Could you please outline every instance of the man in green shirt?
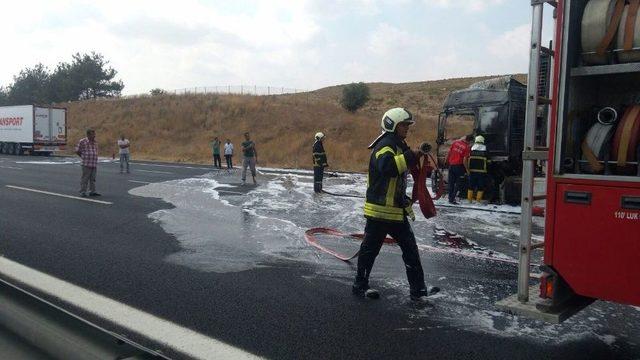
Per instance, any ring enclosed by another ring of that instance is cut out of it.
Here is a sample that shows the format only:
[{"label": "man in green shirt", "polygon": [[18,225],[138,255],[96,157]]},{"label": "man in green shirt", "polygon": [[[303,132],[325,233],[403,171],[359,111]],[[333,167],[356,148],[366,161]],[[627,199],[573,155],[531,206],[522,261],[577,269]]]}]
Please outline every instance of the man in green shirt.
[{"label": "man in green shirt", "polygon": [[211,144],[214,161],[214,167],[216,167],[220,169],[222,168],[221,164],[220,149],[220,142],[218,138],[219,137],[215,137]]},{"label": "man in green shirt", "polygon": [[254,142],[250,140],[250,136],[249,132],[244,133],[245,139],[242,143],[243,159],[242,184],[244,185],[246,182],[246,177],[247,167],[250,167],[251,172],[253,179],[253,183],[257,185],[256,178],[256,168],[257,158],[258,154]]}]

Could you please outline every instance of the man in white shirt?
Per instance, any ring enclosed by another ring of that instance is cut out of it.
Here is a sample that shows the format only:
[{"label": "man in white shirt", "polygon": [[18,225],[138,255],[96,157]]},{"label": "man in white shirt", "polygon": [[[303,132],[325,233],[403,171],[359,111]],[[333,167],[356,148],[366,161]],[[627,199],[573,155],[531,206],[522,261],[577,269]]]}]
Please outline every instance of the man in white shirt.
[{"label": "man in white shirt", "polygon": [[129,151],[130,144],[129,140],[125,138],[125,136],[121,134],[121,138],[117,142],[119,150],[120,160],[120,173],[123,173],[125,162],[126,164],[126,173],[130,173],[129,165],[130,155],[130,149]]},{"label": "man in white shirt", "polygon": [[224,154],[226,161],[227,166],[228,170],[233,168],[232,161],[233,149],[233,145],[228,138],[224,146]]}]

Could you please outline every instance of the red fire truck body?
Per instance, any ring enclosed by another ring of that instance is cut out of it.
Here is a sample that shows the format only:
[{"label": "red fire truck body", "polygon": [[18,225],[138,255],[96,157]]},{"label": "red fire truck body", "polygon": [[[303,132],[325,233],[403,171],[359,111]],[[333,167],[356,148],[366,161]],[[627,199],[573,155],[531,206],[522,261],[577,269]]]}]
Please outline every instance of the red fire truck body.
[{"label": "red fire truck body", "polygon": [[[557,4],[552,97],[550,112],[550,136],[547,179],[545,227],[544,265],[576,295],[640,306],[640,168],[637,156],[623,168],[612,156],[598,161],[605,167],[600,173],[589,168],[589,162],[576,149],[576,142],[582,142],[587,128],[595,122],[590,113],[596,107],[612,106],[619,114],[628,114],[632,106],[640,101],[640,63],[620,63],[615,60],[615,50],[611,50],[610,63],[597,65],[585,63],[584,39],[581,47],[581,26],[585,27],[586,1],[560,0]],[[543,278],[540,297],[551,299],[559,284],[546,286]],[[625,132],[623,139],[633,142],[639,131],[617,129]],[[622,127],[621,121],[618,115],[618,128]],[[620,145],[611,140],[611,146]],[[640,148],[627,150],[640,152]]]}]

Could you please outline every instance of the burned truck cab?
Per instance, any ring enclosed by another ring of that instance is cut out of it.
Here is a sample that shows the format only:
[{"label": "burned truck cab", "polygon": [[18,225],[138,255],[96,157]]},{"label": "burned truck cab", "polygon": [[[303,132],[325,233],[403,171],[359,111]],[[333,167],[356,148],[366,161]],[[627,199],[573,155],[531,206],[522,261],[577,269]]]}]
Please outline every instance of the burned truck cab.
[{"label": "burned truck cab", "polygon": [[[489,201],[496,202],[518,203],[520,197],[518,181],[510,177],[520,177],[522,166],[522,158],[526,93],[526,86],[510,76],[506,76],[481,81],[473,84],[465,89],[454,91],[449,94],[444,104],[438,120],[437,146],[436,150],[439,169],[446,169],[446,161],[449,149],[452,142],[467,134],[480,135],[484,137],[490,161],[488,171],[491,180],[486,192]],[[505,178],[508,180],[505,188]]]}]

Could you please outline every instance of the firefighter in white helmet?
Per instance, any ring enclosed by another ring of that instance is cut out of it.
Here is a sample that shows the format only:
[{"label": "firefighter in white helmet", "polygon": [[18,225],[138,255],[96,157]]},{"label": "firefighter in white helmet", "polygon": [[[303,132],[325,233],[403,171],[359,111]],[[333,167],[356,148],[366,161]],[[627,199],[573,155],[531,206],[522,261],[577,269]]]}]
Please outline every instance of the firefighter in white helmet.
[{"label": "firefighter in white helmet", "polygon": [[483,199],[484,192],[487,181],[487,168],[488,162],[484,136],[479,135],[475,137],[475,141],[471,149],[470,157],[468,159],[468,163],[467,168],[469,172],[469,186],[467,192],[467,200],[471,203],[474,199],[479,202]]},{"label": "firefighter in white helmet", "polygon": [[321,193],[323,180],[324,168],[328,166],[326,153],[323,146],[323,141],[325,137],[324,133],[318,131],[315,135],[315,141],[313,145],[313,157],[314,179],[314,193]]},{"label": "firefighter in white helmet", "polygon": [[385,113],[381,120],[382,134],[368,147],[372,150],[369,163],[368,180],[364,210],[366,221],[364,238],[359,251],[356,277],[351,290],[354,294],[371,298],[378,298],[380,294],[369,286],[369,278],[373,265],[385,238],[389,234],[395,239],[401,249],[410,288],[411,299],[420,300],[440,289],[434,288],[428,290],[425,284],[423,271],[414,235],[407,218],[415,219],[410,198],[406,195],[407,177],[410,168],[416,165],[421,155],[420,150],[411,150],[405,141],[409,127],[414,121],[412,114],[404,108],[393,108]]}]

